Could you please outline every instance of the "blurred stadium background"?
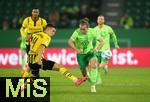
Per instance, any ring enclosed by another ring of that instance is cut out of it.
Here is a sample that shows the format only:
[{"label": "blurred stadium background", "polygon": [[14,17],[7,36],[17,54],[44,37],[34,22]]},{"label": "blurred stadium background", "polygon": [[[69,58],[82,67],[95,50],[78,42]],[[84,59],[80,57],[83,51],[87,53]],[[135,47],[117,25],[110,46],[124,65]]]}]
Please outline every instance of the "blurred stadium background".
[{"label": "blurred stadium background", "polygon": [[[11,76],[20,76],[21,71],[20,66],[20,52],[18,52],[19,44],[16,39],[20,36],[19,28],[20,29],[22,22],[24,18],[31,15],[31,10],[35,7],[40,9],[40,16],[44,18],[49,22],[52,22],[57,25],[57,31],[56,35],[52,38],[52,44],[48,47],[50,48],[47,52],[48,57],[53,58],[59,62],[69,67],[73,66],[78,67],[74,59],[75,57],[75,52],[69,49],[67,42],[69,38],[73,32],[78,26],[78,22],[80,18],[87,17],[90,19],[90,23],[91,27],[96,26],[96,20],[98,15],[104,15],[106,20],[106,24],[110,25],[114,30],[118,38],[119,44],[122,49],[118,50],[112,49],[114,56],[110,62],[110,71],[108,76],[103,75],[103,84],[98,88],[98,92],[94,95],[89,93],[89,87],[88,82],[84,85],[79,88],[75,88],[71,85],[69,81],[64,79],[53,72],[49,75],[49,72],[42,71],[42,76],[50,76],[52,77],[52,87],[51,102],[88,102],[93,102],[97,101],[106,102],[146,102],[150,102],[150,77],[149,79],[150,71],[150,0],[0,0],[0,61],[0,77]],[[80,75],[79,69],[68,69],[75,74]],[[59,59],[56,58],[61,56],[61,58]],[[66,58],[65,63],[63,58]],[[78,100],[80,97],[81,101]]]},{"label": "blurred stadium background", "polygon": [[[150,20],[150,1],[148,0],[93,0],[72,0],[74,1],[66,0],[31,0],[30,2],[27,0],[1,0],[0,3],[0,34],[2,35],[0,41],[1,41],[0,46],[0,47],[4,48],[11,47],[11,48],[15,47],[15,49],[19,45],[16,41],[16,40],[19,35],[19,29],[21,26],[22,22],[24,18],[31,15],[31,12],[32,8],[36,7],[40,9],[40,16],[44,18],[49,22],[53,22],[59,28],[57,33],[53,40],[53,46],[58,47],[69,47],[66,43],[67,40],[70,36],[73,30],[77,27],[78,27],[78,22],[80,18],[86,17],[90,18],[90,22],[91,26],[92,27],[96,26],[96,20],[98,15],[104,15],[106,19],[106,24],[107,24],[113,27],[119,39],[119,41],[121,45],[121,47],[149,47],[150,43],[148,41],[149,36]],[[121,21],[123,20],[125,15],[127,15],[133,20],[128,20],[128,19]],[[127,22],[130,22],[126,24],[132,26],[126,27],[123,25]],[[2,39],[7,37],[7,35],[11,36],[7,39]],[[127,29],[129,30],[124,30]]]}]

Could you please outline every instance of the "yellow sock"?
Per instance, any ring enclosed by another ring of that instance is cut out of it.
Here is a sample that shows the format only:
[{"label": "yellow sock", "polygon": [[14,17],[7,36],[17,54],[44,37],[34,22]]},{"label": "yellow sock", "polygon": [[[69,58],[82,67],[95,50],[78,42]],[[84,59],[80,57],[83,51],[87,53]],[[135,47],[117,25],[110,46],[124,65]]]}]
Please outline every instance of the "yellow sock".
[{"label": "yellow sock", "polygon": [[26,71],[23,71],[22,74],[23,79],[25,77],[30,77],[30,72]]},{"label": "yellow sock", "polygon": [[66,68],[60,68],[59,72],[63,75],[69,79],[73,81],[76,81],[77,79],[78,78],[72,75],[71,74]]}]

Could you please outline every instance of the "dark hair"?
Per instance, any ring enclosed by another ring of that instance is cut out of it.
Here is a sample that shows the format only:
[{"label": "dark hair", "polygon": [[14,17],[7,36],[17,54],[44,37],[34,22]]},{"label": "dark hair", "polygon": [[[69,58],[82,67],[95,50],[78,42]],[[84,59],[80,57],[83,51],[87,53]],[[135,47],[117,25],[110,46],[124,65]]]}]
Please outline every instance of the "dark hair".
[{"label": "dark hair", "polygon": [[32,7],[32,11],[34,9],[40,9],[36,7],[35,7],[33,9]]},{"label": "dark hair", "polygon": [[80,20],[80,24],[86,24],[89,28],[89,19],[86,17]]},{"label": "dark hair", "polygon": [[48,23],[45,28],[51,27],[56,28],[56,26],[54,24]]}]

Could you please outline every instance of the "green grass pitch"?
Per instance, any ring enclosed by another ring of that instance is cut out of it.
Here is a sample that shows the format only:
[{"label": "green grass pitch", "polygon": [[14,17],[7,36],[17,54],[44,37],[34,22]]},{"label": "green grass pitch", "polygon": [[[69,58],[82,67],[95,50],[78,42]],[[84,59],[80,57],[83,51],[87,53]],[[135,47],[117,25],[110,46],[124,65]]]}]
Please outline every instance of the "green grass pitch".
[{"label": "green grass pitch", "polygon": [[[102,78],[103,82],[102,84],[97,86],[97,92],[95,93],[90,93],[90,84],[88,81],[86,82],[82,85],[78,87],[77,87],[69,80],[65,78],[60,74],[57,72],[51,71],[41,71],[40,73],[42,77],[51,77],[51,89],[50,102],[150,102],[150,68],[111,68],[109,69],[109,73],[108,75],[104,75],[102,72]],[[19,77],[21,72],[21,69],[13,68],[15,69],[0,69],[0,77],[11,77],[11,76],[15,77]],[[75,75],[80,76],[81,76],[79,69],[69,69],[70,72]]]}]

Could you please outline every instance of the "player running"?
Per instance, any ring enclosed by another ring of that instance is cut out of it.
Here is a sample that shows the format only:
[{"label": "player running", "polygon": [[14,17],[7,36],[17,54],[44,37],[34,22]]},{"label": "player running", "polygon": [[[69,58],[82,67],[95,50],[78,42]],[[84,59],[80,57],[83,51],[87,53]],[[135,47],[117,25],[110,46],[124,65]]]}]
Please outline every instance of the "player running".
[{"label": "player running", "polygon": [[21,43],[20,47],[21,45],[22,59],[22,71],[23,69],[22,77],[24,77],[28,76],[30,71],[27,65],[27,67],[25,67],[27,63],[27,60],[26,62],[27,57],[26,56],[29,51],[29,44],[30,36],[34,33],[40,32],[43,31],[43,30],[45,27],[47,23],[46,20],[40,17],[39,16],[39,10],[38,8],[34,8],[32,11],[32,16],[26,17],[23,22],[22,26],[20,30],[21,36]]},{"label": "player running", "polygon": [[[47,24],[47,25],[44,32],[40,32],[32,34],[31,38],[30,39],[30,48],[28,56],[29,65],[31,72],[31,77],[34,78],[38,78],[39,76],[39,71],[40,69],[45,70],[52,70],[60,72],[60,73],[66,77],[71,80],[76,84],[74,85],[79,85],[83,83],[83,82],[87,80],[87,77],[78,78],[70,73],[69,72],[64,66],[53,61],[44,59],[43,55],[45,51],[45,48],[49,45],[51,41],[51,37],[55,35],[56,29],[56,27],[55,26],[51,24]],[[23,86],[22,88],[24,88]]]},{"label": "player running", "polygon": [[[94,53],[95,52],[100,49],[102,48],[100,47],[102,47],[104,43],[101,37],[96,35],[96,32],[93,30],[95,29],[89,28],[89,20],[87,18],[83,18],[85,19],[80,20],[79,28],[74,31],[74,32],[70,38],[68,42],[68,43],[71,47],[72,48],[75,50],[76,50],[77,54],[77,59],[81,72],[83,76],[87,76],[86,66],[87,67],[88,67],[90,73],[89,74],[90,81],[92,82],[91,88],[91,92],[96,92],[95,86],[96,82],[97,74],[97,58]],[[93,44],[92,43],[95,37],[96,37],[97,41],[101,42],[98,44],[100,45],[95,48],[93,48]]]},{"label": "player running", "polygon": [[[117,38],[114,32],[111,27],[103,23],[105,22],[104,16],[98,16],[97,21],[98,25],[94,28],[97,33],[97,34],[102,35],[100,36],[104,39],[104,43],[105,42],[103,47],[99,50],[98,51],[96,55],[97,55],[99,63],[99,67],[104,69],[106,75],[108,72],[108,66],[107,68],[108,61],[112,56],[112,54],[110,50],[110,39],[111,37],[114,43],[115,47],[115,48],[119,48],[118,41],[117,43]],[[98,82],[96,83],[100,83],[101,81],[100,74],[98,74]],[[98,47],[98,44],[97,45]]]}]

